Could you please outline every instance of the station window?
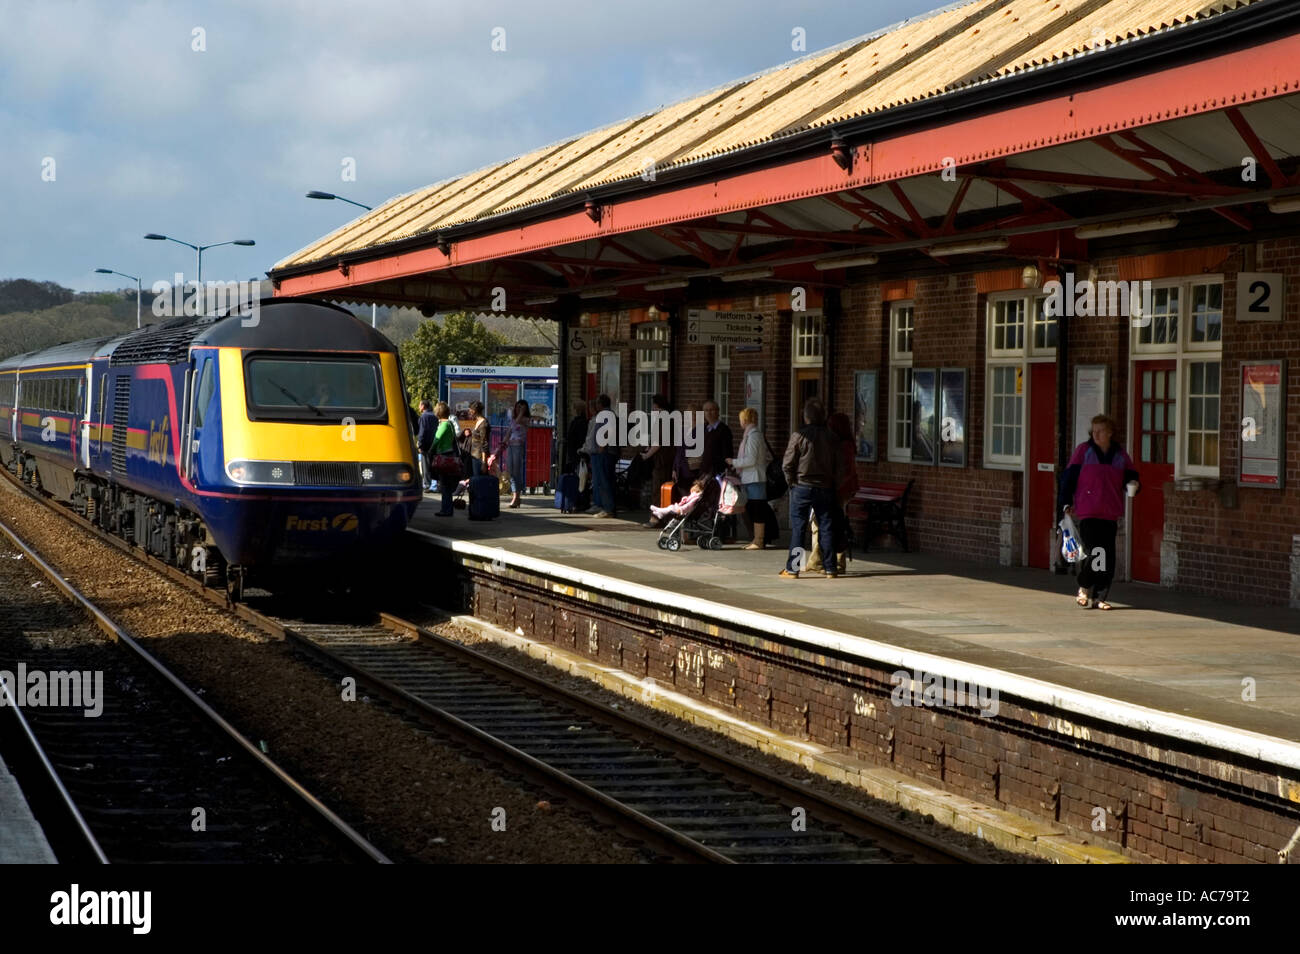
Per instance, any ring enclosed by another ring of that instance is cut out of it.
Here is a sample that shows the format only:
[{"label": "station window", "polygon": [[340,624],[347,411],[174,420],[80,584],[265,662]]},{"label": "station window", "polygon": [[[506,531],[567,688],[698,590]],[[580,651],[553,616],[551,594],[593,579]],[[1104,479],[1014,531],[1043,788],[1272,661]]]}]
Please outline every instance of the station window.
[{"label": "station window", "polygon": [[809,311],[795,314],[792,323],[792,363],[797,366],[820,366],[823,360],[824,348],[824,334],[823,317],[820,311]]},{"label": "station window", "polygon": [[1025,458],[1026,396],[1025,382],[1029,363],[1054,359],[1058,336],[1058,325],[1055,316],[1048,314],[1044,297],[1035,293],[1021,292],[989,298],[987,305],[987,341],[984,467],[1016,470],[1023,467]]},{"label": "station window", "polygon": [[912,376],[914,317],[914,306],[911,301],[893,303],[890,308],[889,338],[890,342],[889,437],[888,455],[891,460],[911,461],[912,413]]},{"label": "station window", "polygon": [[1163,281],[1153,289],[1153,306],[1150,321],[1132,330],[1132,351],[1135,362],[1157,356],[1174,362],[1176,380],[1170,383],[1170,393],[1175,399],[1166,427],[1172,431],[1177,454],[1171,454],[1176,477],[1193,476],[1218,477],[1220,456],[1221,362],[1223,313],[1223,288],[1221,276]]},{"label": "station window", "polygon": [[715,362],[714,399],[718,406],[721,418],[726,423],[729,418],[730,366],[731,345],[715,345]]},{"label": "station window", "polygon": [[[637,372],[637,408],[648,413],[651,409],[651,398],[658,393],[667,393],[668,347],[661,348],[638,348],[636,352]],[[638,341],[652,341],[666,344],[668,335],[666,323],[662,322],[640,324],[636,326],[636,337]]]}]

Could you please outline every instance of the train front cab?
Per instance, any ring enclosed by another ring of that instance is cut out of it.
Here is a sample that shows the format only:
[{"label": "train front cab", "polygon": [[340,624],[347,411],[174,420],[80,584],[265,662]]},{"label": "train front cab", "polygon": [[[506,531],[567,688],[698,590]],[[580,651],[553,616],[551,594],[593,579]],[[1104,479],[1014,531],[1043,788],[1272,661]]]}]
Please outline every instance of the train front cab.
[{"label": "train front cab", "polygon": [[353,564],[403,531],[422,496],[395,352],[302,352],[232,347],[195,347],[191,352],[189,440],[185,443],[183,465],[199,495],[205,523],[226,562],[248,566],[330,560]]}]

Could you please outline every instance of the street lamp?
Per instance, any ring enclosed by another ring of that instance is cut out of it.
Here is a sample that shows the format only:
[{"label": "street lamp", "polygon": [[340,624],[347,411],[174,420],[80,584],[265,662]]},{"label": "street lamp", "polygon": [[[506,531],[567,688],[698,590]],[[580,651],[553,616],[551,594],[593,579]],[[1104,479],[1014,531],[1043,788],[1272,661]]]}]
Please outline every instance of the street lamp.
[{"label": "street lamp", "polygon": [[148,240],[165,240],[175,242],[196,250],[197,256],[197,275],[196,280],[201,286],[202,280],[202,254],[204,250],[227,245],[254,246],[255,242],[251,240],[238,240],[199,246],[171,237],[155,233],[148,233],[143,237]]},{"label": "street lamp", "polygon": [[[338,200],[346,202],[368,211],[372,211],[372,207],[365,205],[335,194],[316,190],[311,190],[305,194],[306,198],[324,200]],[[372,327],[377,327],[377,304],[372,302]]]},{"label": "street lamp", "polygon": [[141,328],[141,279],[137,277],[128,275],[111,269],[103,268],[96,268],[95,273],[114,274],[127,278],[136,282],[137,286],[137,328]]},{"label": "street lamp", "polygon": [[314,190],[306,193],[306,198],[325,200],[340,200],[357,206],[368,211],[373,208],[335,194]]}]

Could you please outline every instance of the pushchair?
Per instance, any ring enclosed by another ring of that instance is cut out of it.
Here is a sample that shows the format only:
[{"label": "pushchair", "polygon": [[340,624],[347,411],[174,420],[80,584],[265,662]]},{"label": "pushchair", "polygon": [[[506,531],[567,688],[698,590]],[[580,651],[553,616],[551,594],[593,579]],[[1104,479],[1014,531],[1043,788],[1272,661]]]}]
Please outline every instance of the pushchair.
[{"label": "pushchair", "polygon": [[683,534],[689,533],[695,536],[697,545],[702,549],[720,550],[723,546],[722,523],[744,503],[743,491],[735,477],[720,475],[709,480],[700,496],[683,515],[671,518],[660,534],[658,541],[659,548],[675,552],[681,548]]}]

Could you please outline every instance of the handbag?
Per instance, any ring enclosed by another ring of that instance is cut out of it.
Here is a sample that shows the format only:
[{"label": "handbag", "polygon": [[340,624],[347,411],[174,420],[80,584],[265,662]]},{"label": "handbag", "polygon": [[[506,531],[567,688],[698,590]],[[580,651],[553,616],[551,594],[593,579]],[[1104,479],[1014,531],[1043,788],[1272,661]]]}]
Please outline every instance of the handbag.
[{"label": "handbag", "polygon": [[769,501],[778,499],[784,496],[788,490],[788,484],[786,480],[781,462],[778,460],[765,436],[764,441],[770,457],[765,470],[766,486],[766,496]]},{"label": "handbag", "polygon": [[459,478],[463,473],[462,461],[458,454],[448,453],[441,453],[432,456],[432,468],[439,478]]}]

